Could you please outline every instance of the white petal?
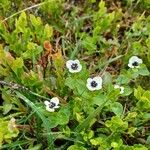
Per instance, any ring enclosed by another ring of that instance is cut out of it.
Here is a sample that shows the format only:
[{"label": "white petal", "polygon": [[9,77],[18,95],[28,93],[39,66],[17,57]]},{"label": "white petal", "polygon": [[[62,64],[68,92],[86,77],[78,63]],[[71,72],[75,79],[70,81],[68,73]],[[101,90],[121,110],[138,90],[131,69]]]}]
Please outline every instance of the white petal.
[{"label": "white petal", "polygon": [[120,89],[120,94],[123,94],[124,92],[124,87],[121,86]]},{"label": "white petal", "polygon": [[120,86],[118,85],[114,85],[115,90],[116,89],[120,88]]},{"label": "white petal", "polygon": [[139,58],[137,56],[133,56],[129,59],[129,63],[134,63],[132,62],[138,61]]},{"label": "white petal", "polygon": [[143,63],[142,59],[138,59],[138,63],[141,64]]},{"label": "white petal", "polygon": [[66,62],[66,66],[68,69],[72,67],[71,66],[74,61],[73,60],[69,60]]},{"label": "white petal", "polygon": [[82,66],[78,66],[80,67],[76,69],[78,70],[74,70],[71,68],[69,68],[69,72],[73,73],[77,73],[81,71],[82,70]]},{"label": "white petal", "polygon": [[53,108],[49,108],[47,105],[46,110],[50,112],[54,112],[56,110]]},{"label": "white petal", "polygon": [[49,101],[44,101],[44,103],[47,107],[50,103]]},{"label": "white petal", "polygon": [[129,64],[131,64],[135,62],[138,62],[139,64],[143,63],[142,59],[141,59],[136,56],[132,56],[129,60]]},{"label": "white petal", "polygon": [[87,83],[86,86],[90,91],[94,91],[96,89],[92,87],[91,84]]},{"label": "white petal", "polygon": [[135,68],[139,68],[141,66],[135,66]]},{"label": "white petal", "polygon": [[56,105],[56,107],[59,103],[59,99],[56,97],[54,97],[49,101],[55,103]]},{"label": "white petal", "polygon": [[129,62],[128,67],[133,68],[134,68],[134,67],[131,62],[130,64]]},{"label": "white petal", "polygon": [[71,68],[69,68],[69,72],[73,73],[77,73],[78,71],[79,70],[74,70]]},{"label": "white petal", "polygon": [[102,85],[102,78],[98,76],[96,77],[94,77],[93,80],[98,84]]},{"label": "white petal", "polygon": [[57,105],[57,106],[52,107],[55,109],[61,107]]},{"label": "white petal", "polygon": [[79,73],[82,69],[82,65],[80,64],[78,64],[78,68],[77,69]]},{"label": "white petal", "polygon": [[91,85],[91,82],[94,80],[92,78],[88,78],[87,81],[87,83]]},{"label": "white petal", "polygon": [[114,85],[114,86],[115,89],[119,89],[120,90],[120,94],[123,94],[124,92],[124,87],[118,85]]},{"label": "white petal", "polygon": [[132,56],[129,60],[129,62],[133,62],[137,60],[139,58],[136,56]]},{"label": "white petal", "polygon": [[78,63],[76,64],[80,65],[80,61],[77,59],[73,61],[75,62],[73,63]]},{"label": "white petal", "polygon": [[96,88],[95,86],[95,90],[98,90],[102,89],[102,84],[98,84]]}]

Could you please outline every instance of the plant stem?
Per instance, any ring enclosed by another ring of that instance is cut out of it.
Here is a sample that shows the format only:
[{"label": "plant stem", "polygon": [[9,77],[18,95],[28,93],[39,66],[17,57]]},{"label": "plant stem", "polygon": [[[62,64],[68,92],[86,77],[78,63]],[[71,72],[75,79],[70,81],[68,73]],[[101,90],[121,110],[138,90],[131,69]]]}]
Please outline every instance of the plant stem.
[{"label": "plant stem", "polygon": [[79,132],[85,129],[86,130],[89,126],[89,124],[93,118],[95,118],[101,111],[105,105],[108,101],[107,99],[101,106],[100,106],[92,113],[80,124],[76,127],[75,131],[78,132]]}]

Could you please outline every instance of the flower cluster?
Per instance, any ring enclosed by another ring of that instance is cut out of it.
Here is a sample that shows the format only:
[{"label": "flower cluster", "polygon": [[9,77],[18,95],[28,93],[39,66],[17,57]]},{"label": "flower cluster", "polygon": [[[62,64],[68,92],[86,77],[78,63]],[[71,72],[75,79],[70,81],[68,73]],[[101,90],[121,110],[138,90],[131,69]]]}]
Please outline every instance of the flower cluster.
[{"label": "flower cluster", "polygon": [[[99,90],[102,89],[102,82],[103,82],[101,77],[99,76],[94,76],[96,77],[91,77],[87,79],[86,87],[91,91]],[[69,60],[66,62],[66,66],[68,69],[70,73],[77,73],[81,71],[82,70],[82,66],[79,60],[75,59],[77,60]],[[45,101],[44,103],[46,106],[46,110],[50,112],[54,112],[55,110],[56,109],[60,107],[59,104],[59,99],[56,97],[53,98],[49,101]],[[143,63],[142,59],[141,59],[136,56],[132,56],[129,60],[128,65],[128,67],[133,68],[139,68],[142,63]],[[114,89],[118,89],[120,90],[120,94],[123,94],[124,92],[124,87],[116,84],[115,86],[114,84]]]},{"label": "flower cluster", "polygon": [[[88,80],[87,81],[86,87],[91,91],[98,90],[102,88],[102,78],[98,76],[95,77],[86,79]],[[78,61],[80,60],[75,59],[77,60],[68,60],[66,63],[66,67],[68,68],[69,72],[73,73],[77,73],[81,71],[82,70],[82,66],[80,62]]]}]

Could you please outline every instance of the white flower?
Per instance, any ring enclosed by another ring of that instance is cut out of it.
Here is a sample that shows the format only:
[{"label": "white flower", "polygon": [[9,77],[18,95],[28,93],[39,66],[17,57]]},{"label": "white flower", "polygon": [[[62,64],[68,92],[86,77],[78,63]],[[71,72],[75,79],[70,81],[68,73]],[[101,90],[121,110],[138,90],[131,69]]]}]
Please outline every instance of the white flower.
[{"label": "white flower", "polygon": [[80,72],[82,70],[82,66],[79,61],[80,60],[75,59],[77,60],[69,60],[66,62],[66,66],[69,70],[69,72],[74,73]]},{"label": "white flower", "polygon": [[87,88],[91,91],[98,90],[102,88],[102,78],[98,76],[93,78],[88,78],[87,81],[87,85],[86,83]]},{"label": "white flower", "polygon": [[144,63],[143,62],[142,59],[141,59],[136,56],[132,56],[129,60],[128,66],[131,68],[139,68],[140,64]]},{"label": "white flower", "polygon": [[44,103],[46,106],[46,110],[50,112],[54,112],[56,108],[57,108],[61,107],[57,105],[59,105],[59,99],[56,97],[53,98],[49,101],[44,101]]},{"label": "white flower", "polygon": [[114,86],[115,89],[120,89],[120,94],[123,94],[124,92],[124,87],[123,86],[115,85]]}]

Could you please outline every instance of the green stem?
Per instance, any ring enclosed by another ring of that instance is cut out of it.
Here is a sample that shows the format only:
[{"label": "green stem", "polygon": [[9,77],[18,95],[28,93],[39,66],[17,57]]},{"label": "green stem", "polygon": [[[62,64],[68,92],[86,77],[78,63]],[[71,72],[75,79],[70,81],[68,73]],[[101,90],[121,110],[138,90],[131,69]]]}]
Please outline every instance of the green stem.
[{"label": "green stem", "polygon": [[33,95],[42,99],[44,99],[50,101],[50,99],[48,98],[38,94],[34,92],[23,86],[19,84],[6,82],[7,81],[1,81],[0,79],[0,85],[4,85],[12,89],[17,90],[21,90],[29,93]]},{"label": "green stem", "polygon": [[76,127],[75,131],[78,132],[82,131],[83,129],[87,129],[88,128],[90,123],[92,119],[96,117],[101,111],[105,105],[108,101],[107,99],[101,106],[100,106],[92,113],[80,124]]}]

